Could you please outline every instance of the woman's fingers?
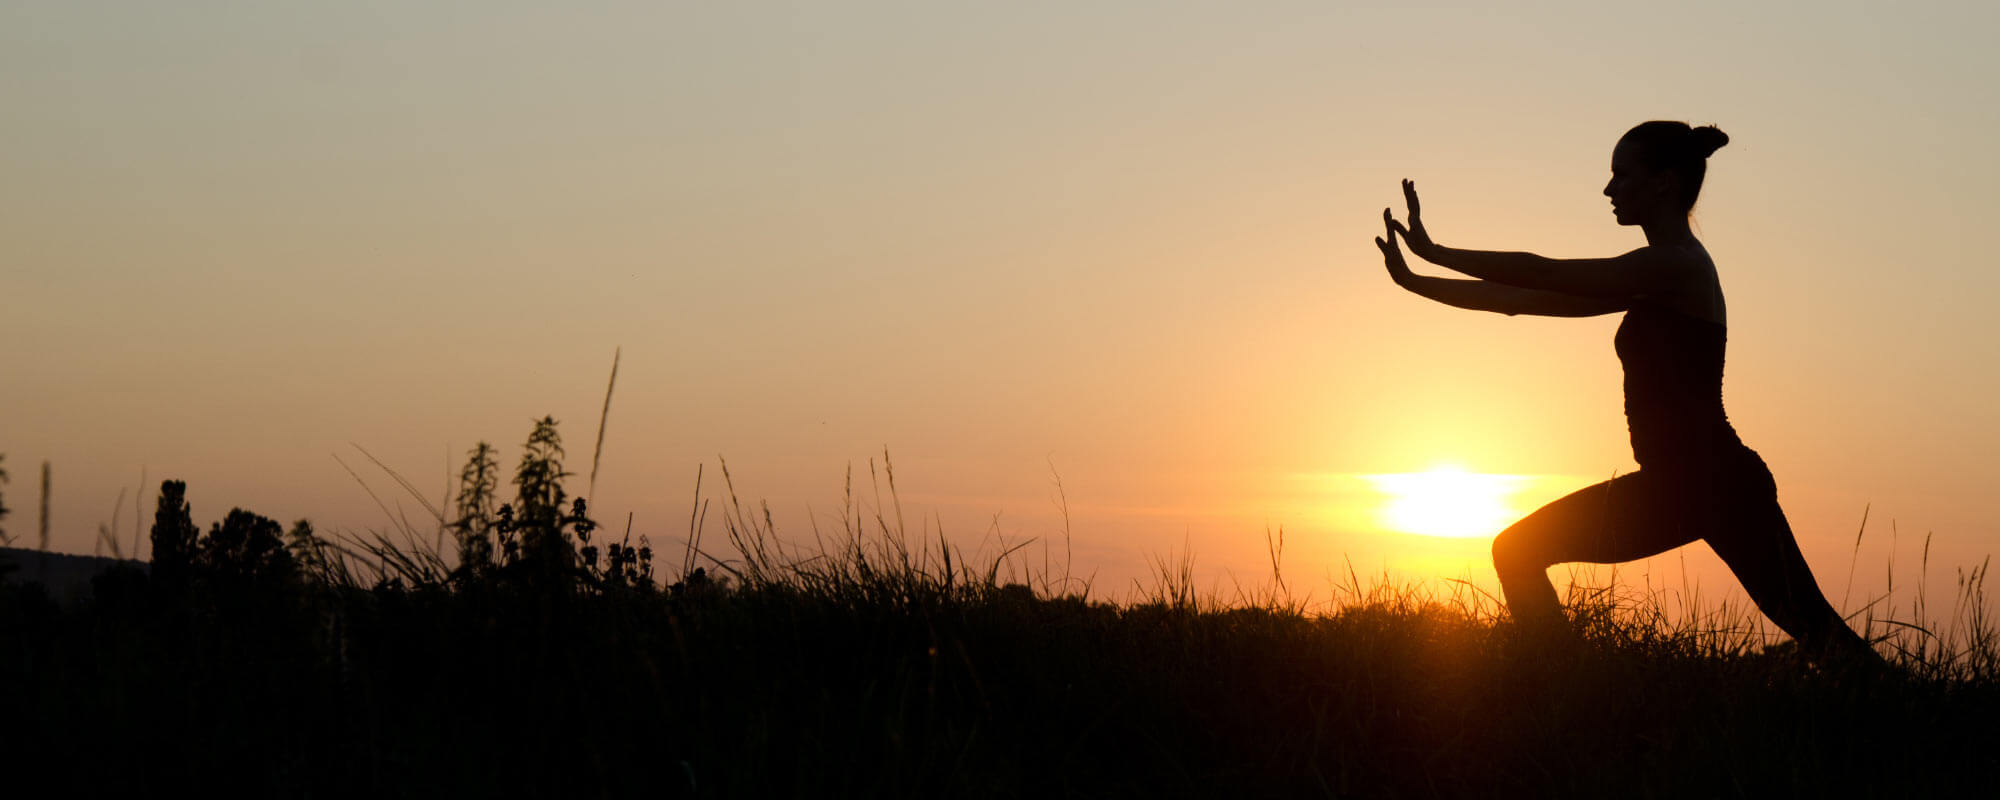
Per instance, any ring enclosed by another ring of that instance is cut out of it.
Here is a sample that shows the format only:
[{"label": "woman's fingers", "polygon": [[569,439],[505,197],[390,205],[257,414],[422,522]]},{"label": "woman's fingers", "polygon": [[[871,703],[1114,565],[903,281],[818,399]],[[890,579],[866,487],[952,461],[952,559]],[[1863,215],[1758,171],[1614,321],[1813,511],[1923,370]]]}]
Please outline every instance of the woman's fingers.
[{"label": "woman's fingers", "polygon": [[1395,242],[1393,237],[1377,237],[1375,241],[1379,248],[1383,251],[1385,259],[1393,269],[1403,263],[1403,259],[1400,248]]},{"label": "woman's fingers", "polygon": [[1413,180],[1403,179],[1402,183],[1408,211],[1408,223],[1407,227],[1385,214],[1385,218],[1411,248],[1411,252],[1422,258],[1429,259],[1426,254],[1433,245],[1420,216],[1420,204]]},{"label": "woman's fingers", "polygon": [[1406,242],[1411,242],[1411,231],[1400,222],[1394,219],[1389,210],[1385,209],[1384,220],[1388,230],[1388,236],[1392,241],[1395,235],[1401,235]]},{"label": "woman's fingers", "polygon": [[1387,238],[1377,237],[1374,241],[1383,252],[1386,268],[1392,279],[1398,286],[1403,286],[1410,275],[1410,271],[1398,247],[1392,237]]}]

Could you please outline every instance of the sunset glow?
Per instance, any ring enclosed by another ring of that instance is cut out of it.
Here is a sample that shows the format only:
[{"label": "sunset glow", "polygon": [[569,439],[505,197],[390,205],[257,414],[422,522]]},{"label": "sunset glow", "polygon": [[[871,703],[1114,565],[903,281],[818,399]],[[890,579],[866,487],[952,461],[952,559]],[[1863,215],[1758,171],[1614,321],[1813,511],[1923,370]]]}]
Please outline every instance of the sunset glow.
[{"label": "sunset glow", "polygon": [[[1389,568],[1408,580],[1466,576],[1498,591],[1483,538],[1563,494],[1634,469],[1614,337],[1622,318],[1483,314],[1428,301],[1394,284],[1374,243],[1407,178],[1421,184],[1428,231],[1449,246],[1589,259],[1633,251],[1646,235],[1614,219],[1603,193],[1618,138],[1643,119],[1716,123],[1733,138],[1706,172],[1694,226],[1727,294],[1727,417],[1775,474],[1788,520],[1814,569],[1920,561],[1874,524],[1932,533],[1932,578],[1985,559],[2000,535],[1991,500],[2000,374],[1985,223],[2000,211],[1994,3],[1892,15],[1866,5],[1784,4],[1636,16],[1603,3],[1538,4],[1497,16],[1479,4],[773,4],[289,4],[10,3],[0,8],[1,147],[0,436],[8,537],[64,553],[151,552],[147,531],[163,480],[184,480],[201,528],[238,508],[366,538],[428,503],[444,511],[471,447],[488,441],[510,473],[534,419],[556,417],[583,492],[607,524],[682,554],[705,500],[762,508],[787,542],[809,544],[850,495],[894,515],[988,556],[1024,540],[1107,588],[1148,584],[1156,554],[1191,551],[1203,586],[1270,569],[1265,529],[1286,531],[1288,576]],[[1688,570],[1718,593],[1738,584],[1712,551],[1687,548]],[[1853,597],[1889,591],[1885,570],[1856,570]]]},{"label": "sunset glow", "polygon": [[1446,464],[1418,473],[1367,475],[1367,479],[1385,498],[1379,510],[1379,521],[1384,529],[1399,532],[1444,537],[1480,537],[1493,535],[1522,514],[1510,502],[1529,480],[1526,476],[1482,474],[1468,471],[1459,466]]}]

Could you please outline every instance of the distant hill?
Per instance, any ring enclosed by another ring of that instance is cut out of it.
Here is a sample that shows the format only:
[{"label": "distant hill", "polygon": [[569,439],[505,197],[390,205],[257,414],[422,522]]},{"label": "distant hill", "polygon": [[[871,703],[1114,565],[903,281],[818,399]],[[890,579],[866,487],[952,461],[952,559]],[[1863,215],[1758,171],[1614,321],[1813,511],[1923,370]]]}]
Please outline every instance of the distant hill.
[{"label": "distant hill", "polygon": [[0,548],[0,581],[19,583],[43,583],[47,588],[50,596],[61,603],[87,599],[92,593],[92,578],[119,564],[133,565],[142,570],[150,568],[147,562],[102,557],[75,555],[16,548]]}]

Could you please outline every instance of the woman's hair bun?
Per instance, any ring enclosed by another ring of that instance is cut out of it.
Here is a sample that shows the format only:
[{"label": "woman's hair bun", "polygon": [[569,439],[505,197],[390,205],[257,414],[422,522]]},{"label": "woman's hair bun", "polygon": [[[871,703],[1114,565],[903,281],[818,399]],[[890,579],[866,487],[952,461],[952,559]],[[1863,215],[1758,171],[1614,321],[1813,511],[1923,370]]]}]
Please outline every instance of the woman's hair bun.
[{"label": "woman's hair bun", "polygon": [[1703,158],[1707,158],[1730,141],[1728,135],[1712,125],[1691,128],[1690,133],[1693,154]]}]

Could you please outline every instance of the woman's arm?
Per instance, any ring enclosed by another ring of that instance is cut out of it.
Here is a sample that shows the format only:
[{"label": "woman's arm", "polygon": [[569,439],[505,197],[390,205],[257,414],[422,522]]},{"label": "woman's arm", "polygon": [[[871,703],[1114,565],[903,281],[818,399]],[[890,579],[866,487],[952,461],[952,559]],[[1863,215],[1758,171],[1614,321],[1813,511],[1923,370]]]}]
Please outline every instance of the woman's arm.
[{"label": "woman's arm", "polygon": [[1409,269],[1394,239],[1393,229],[1387,239],[1377,238],[1376,242],[1382,250],[1392,279],[1400,286],[1418,295],[1455,307],[1513,315],[1522,314],[1558,317],[1588,317],[1625,310],[1628,304],[1618,300],[1578,296],[1548,291],[1522,288],[1484,280],[1449,279],[1415,274]]},{"label": "woman's arm", "polygon": [[[1639,296],[1664,292],[1671,288],[1672,275],[1669,267],[1648,248],[1641,248],[1617,257],[1593,259],[1554,259],[1528,253],[1464,250],[1432,244],[1418,255],[1428,261],[1474,277],[1528,290],[1543,290],[1584,297],[1628,301]],[[1414,243],[1411,251],[1419,252]]]},{"label": "woman's arm", "polygon": [[1419,201],[1412,181],[1402,182],[1411,223],[1407,229],[1394,219],[1387,208],[1383,215],[1392,233],[1401,233],[1413,253],[1427,261],[1478,278],[1525,289],[1550,291],[1570,295],[1628,301],[1642,295],[1663,293],[1674,288],[1676,276],[1672,265],[1649,248],[1641,248],[1613,258],[1585,259],[1553,259],[1530,253],[1467,250],[1445,247],[1432,242],[1421,221]]},{"label": "woman's arm", "polygon": [[1627,310],[1629,304],[1621,300],[1565,294],[1558,292],[1522,288],[1484,280],[1464,280],[1412,275],[1411,282],[1402,285],[1414,293],[1445,304],[1467,309],[1494,312],[1511,316],[1521,314],[1556,317],[1589,317]]}]

